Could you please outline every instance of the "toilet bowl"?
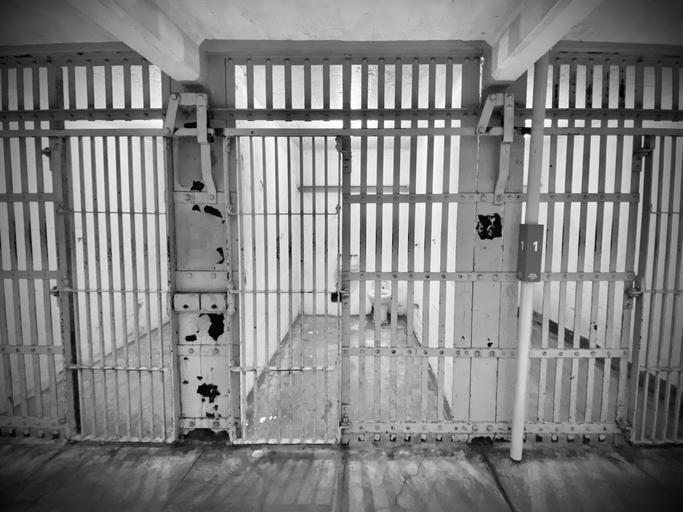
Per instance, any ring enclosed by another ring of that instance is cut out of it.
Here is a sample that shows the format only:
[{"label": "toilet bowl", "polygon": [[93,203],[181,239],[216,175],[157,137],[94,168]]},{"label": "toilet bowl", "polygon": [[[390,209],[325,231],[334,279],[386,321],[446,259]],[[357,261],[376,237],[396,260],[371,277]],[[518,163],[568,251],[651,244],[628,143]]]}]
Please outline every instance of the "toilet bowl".
[{"label": "toilet bowl", "polygon": [[[388,322],[388,310],[392,300],[391,293],[391,283],[388,281],[382,281],[380,291],[380,310],[379,315],[381,324]],[[375,308],[376,292],[375,287],[377,282],[371,282],[369,285],[367,294],[368,298],[374,309]]]}]

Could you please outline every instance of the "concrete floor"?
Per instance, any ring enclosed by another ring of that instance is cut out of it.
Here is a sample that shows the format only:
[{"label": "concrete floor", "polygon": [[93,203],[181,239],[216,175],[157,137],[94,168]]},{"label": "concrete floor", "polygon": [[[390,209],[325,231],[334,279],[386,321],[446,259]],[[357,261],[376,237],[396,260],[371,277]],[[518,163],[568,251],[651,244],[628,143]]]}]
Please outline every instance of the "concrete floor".
[{"label": "concrete floor", "polygon": [[197,510],[246,511],[493,511],[683,511],[683,448],[634,449],[628,446],[531,445],[526,448],[524,462],[514,463],[508,457],[508,444],[475,447],[461,444],[386,449],[378,447],[345,450],[319,447],[232,448],[219,444],[163,446],[81,443],[0,437],[0,509],[7,512],[32,511],[188,511]]}]

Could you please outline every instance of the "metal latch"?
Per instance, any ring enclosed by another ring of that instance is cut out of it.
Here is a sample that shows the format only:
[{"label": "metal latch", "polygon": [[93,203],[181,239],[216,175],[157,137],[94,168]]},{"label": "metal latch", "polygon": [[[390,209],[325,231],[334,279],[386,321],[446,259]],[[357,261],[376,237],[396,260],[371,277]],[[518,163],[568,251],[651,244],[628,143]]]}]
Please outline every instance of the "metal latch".
[{"label": "metal latch", "polygon": [[626,298],[625,309],[632,309],[635,299],[643,295],[644,287],[644,278],[640,276],[636,276],[632,287],[626,290],[625,289]]},{"label": "metal latch", "polygon": [[652,141],[652,136],[644,136],[642,146],[639,142],[637,147],[633,150],[632,168],[632,172],[640,172],[642,169],[642,162],[644,158],[648,156],[653,152]]}]

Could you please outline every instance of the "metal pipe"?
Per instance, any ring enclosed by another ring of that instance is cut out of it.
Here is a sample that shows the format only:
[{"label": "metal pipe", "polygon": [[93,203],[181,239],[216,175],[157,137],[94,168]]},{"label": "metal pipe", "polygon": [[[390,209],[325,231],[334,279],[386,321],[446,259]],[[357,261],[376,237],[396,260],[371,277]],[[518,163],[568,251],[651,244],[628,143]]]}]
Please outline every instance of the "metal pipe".
[{"label": "metal pipe", "polygon": [[[518,344],[514,403],[512,427],[510,457],[516,461],[521,461],[526,410],[527,389],[529,369],[529,352],[531,343],[533,308],[533,282],[521,282],[520,287],[520,299],[518,329]],[[526,224],[538,224],[540,197],[540,189],[542,166],[548,68],[549,61],[547,53],[535,63],[534,72],[533,109],[530,148],[530,160],[527,184],[527,199],[525,219]]]}]

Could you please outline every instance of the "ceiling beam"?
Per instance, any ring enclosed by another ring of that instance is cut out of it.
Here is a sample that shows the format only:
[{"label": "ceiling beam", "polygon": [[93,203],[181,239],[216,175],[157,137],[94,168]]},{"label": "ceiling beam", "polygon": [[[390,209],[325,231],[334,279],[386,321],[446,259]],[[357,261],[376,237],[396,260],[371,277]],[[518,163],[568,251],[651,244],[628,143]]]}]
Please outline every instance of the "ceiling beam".
[{"label": "ceiling beam", "polygon": [[147,59],[176,81],[188,84],[203,82],[203,64],[199,44],[177,26],[165,12],[155,3],[148,0],[65,0],[70,4],[131,48]]},{"label": "ceiling beam", "polygon": [[511,22],[504,27],[496,42],[492,47],[486,60],[484,83],[485,88],[497,84],[509,84],[513,82],[534,65],[536,61],[562,39],[577,24],[586,18],[603,0],[523,0],[517,13],[511,17]]}]

